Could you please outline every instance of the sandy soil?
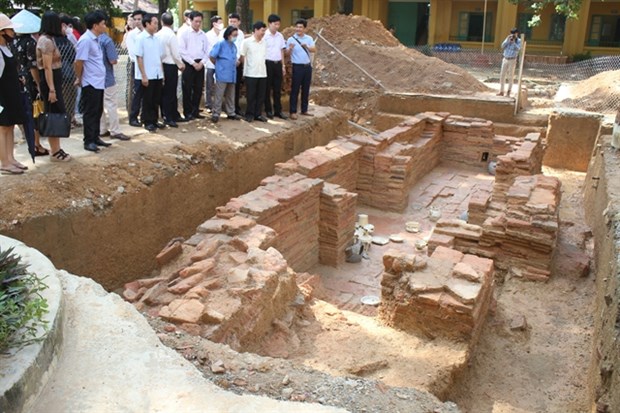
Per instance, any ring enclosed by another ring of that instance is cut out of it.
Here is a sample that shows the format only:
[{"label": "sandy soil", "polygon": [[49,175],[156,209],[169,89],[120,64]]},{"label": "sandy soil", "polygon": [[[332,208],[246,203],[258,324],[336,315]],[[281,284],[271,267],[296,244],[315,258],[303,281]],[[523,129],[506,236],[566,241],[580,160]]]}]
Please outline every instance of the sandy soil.
[{"label": "sandy soil", "polygon": [[[326,41],[320,38],[317,43],[317,52],[315,58],[314,85],[353,88],[367,88],[383,90],[397,90],[403,92],[458,94],[486,93],[490,90],[462,68],[405,47],[398,42],[380,22],[371,20],[363,16],[355,16],[334,15],[309,20],[308,33],[315,39],[319,32]],[[293,34],[291,27],[283,31],[285,38]]]},{"label": "sandy soil", "polygon": [[[588,411],[587,400],[587,371],[591,353],[593,320],[592,315],[595,293],[593,276],[582,278],[570,268],[570,251],[574,248],[585,249],[592,257],[592,246],[589,230],[584,224],[581,191],[585,174],[557,170],[545,169],[545,174],[557,176],[562,180],[562,190],[560,243],[551,280],[545,284],[524,282],[511,278],[497,289],[497,309],[487,321],[469,369],[457,382],[449,396],[466,412],[477,413],[516,413],[555,412],[578,413]],[[513,320],[521,315],[526,318],[528,326],[527,331],[512,331],[510,327]]]}]

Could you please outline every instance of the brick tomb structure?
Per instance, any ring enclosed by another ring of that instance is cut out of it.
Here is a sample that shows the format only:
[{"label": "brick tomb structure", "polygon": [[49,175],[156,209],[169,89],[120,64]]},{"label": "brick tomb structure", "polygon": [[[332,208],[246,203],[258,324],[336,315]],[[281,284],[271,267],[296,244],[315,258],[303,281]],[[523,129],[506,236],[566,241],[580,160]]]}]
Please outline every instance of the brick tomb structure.
[{"label": "brick tomb structure", "polygon": [[463,252],[474,254],[494,259],[497,269],[509,271],[511,275],[530,280],[546,281],[550,275],[551,265],[558,235],[561,186],[559,179],[540,174],[543,154],[542,142],[539,134],[528,134],[523,140],[513,143],[513,151],[498,157],[496,177],[492,192],[479,191],[471,195],[468,208],[468,221],[440,219],[429,242],[429,252],[437,246],[451,247]]},{"label": "brick tomb structure", "polygon": [[[237,350],[249,351],[270,331],[273,320],[286,318],[292,301],[299,297],[295,271],[307,271],[319,263],[334,266],[340,265],[353,238],[357,201],[385,210],[401,211],[407,206],[410,187],[443,160],[486,169],[486,157],[499,157],[498,182],[510,188],[508,199],[494,193],[474,194],[470,203],[471,214],[480,224],[467,227],[460,223],[442,222],[433,242],[494,259],[510,244],[511,261],[501,261],[505,265],[519,262],[522,252],[534,248],[539,257],[527,265],[525,275],[544,274],[545,260],[554,244],[553,219],[557,222],[558,185],[551,179],[530,175],[540,169],[540,141],[532,137],[524,139],[494,136],[492,122],[440,113],[423,113],[406,119],[400,124],[375,136],[359,135],[340,137],[323,146],[310,149],[275,167],[276,174],[263,180],[259,187],[230,201],[216,210],[216,215],[199,226],[196,233],[189,240],[174,240],[158,255],[159,273],[155,278],[137,280],[127,285],[123,296],[142,310],[181,326],[188,331],[228,345]],[[455,333],[458,337],[473,337],[487,304],[486,300],[492,285],[486,281],[493,268],[472,266],[470,262],[483,263],[465,254],[463,261],[441,263],[442,256],[432,256],[426,266],[443,271],[427,290],[413,291],[402,285],[399,290],[387,280],[397,276],[397,268],[385,265],[384,298],[386,303],[401,301],[401,296],[389,297],[389,290],[418,296],[410,303],[415,306],[437,299],[440,307],[425,312],[421,319],[437,317],[445,321],[435,321],[438,329],[447,330],[447,323],[459,323]],[[417,313],[394,305],[392,316],[385,306],[383,316],[391,324],[407,328],[419,324],[415,319],[405,322],[400,313],[414,317]],[[474,283],[463,291],[463,283]],[[527,237],[514,236],[527,231]]]},{"label": "brick tomb structure", "polygon": [[378,315],[386,324],[405,331],[423,334],[430,337],[440,336],[473,342],[477,340],[486,316],[492,296],[494,284],[494,268],[492,260],[460,252],[449,248],[438,246],[430,257],[405,253],[390,249],[384,256],[383,260],[385,269],[382,278],[382,300]]}]

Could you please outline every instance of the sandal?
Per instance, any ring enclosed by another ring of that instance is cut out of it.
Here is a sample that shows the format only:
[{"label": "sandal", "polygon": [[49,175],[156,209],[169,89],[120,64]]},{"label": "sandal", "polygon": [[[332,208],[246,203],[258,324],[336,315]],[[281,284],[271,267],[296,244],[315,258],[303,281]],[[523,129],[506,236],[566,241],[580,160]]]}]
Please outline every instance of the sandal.
[{"label": "sandal", "polygon": [[21,170],[28,170],[28,166],[22,164],[16,161],[12,165]]},{"label": "sandal", "polygon": [[25,172],[21,169],[20,169],[13,165],[12,165],[8,167],[4,167],[0,168],[0,173],[4,175],[19,175],[24,173]]},{"label": "sandal", "polygon": [[60,150],[52,155],[51,156],[50,160],[53,162],[67,162],[71,161],[72,157],[61,149]]},{"label": "sandal", "polygon": [[34,154],[35,157],[40,156],[45,156],[49,155],[49,150],[41,146],[37,145],[35,145],[35,149]]}]

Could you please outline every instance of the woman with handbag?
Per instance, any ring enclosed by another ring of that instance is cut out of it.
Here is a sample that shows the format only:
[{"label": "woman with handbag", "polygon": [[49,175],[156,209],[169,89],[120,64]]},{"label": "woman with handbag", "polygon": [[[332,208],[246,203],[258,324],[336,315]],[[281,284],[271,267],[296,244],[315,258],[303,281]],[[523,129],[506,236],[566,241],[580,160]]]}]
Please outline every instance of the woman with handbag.
[{"label": "woman with handbag", "polygon": [[14,157],[14,136],[13,131],[15,125],[24,123],[25,119],[24,107],[20,104],[15,104],[15,98],[20,95],[20,83],[18,74],[16,57],[11,52],[8,45],[14,36],[14,26],[10,19],[4,14],[0,13],[0,172],[4,174],[10,174],[15,175],[22,174],[27,167],[18,162]]},{"label": "woman with handbag", "polygon": [[49,11],[44,13],[41,22],[41,34],[38,40],[36,49],[37,65],[40,75],[40,83],[41,97],[45,104],[45,113],[39,116],[39,131],[42,137],[47,135],[51,151],[51,162],[69,162],[72,157],[61,149],[59,137],[68,137],[70,132],[70,119],[66,113],[62,91],[62,64],[60,51],[56,44],[55,39],[63,36],[61,20],[57,13]]}]

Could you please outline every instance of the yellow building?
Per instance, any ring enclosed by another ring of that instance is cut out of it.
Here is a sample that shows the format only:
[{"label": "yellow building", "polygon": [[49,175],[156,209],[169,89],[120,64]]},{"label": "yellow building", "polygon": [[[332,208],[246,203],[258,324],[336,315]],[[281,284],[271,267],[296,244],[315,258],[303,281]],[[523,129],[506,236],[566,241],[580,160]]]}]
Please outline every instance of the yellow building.
[{"label": "yellow building", "polygon": [[[526,25],[534,13],[524,5],[515,5],[505,0],[433,0],[429,1],[387,0],[250,0],[250,17],[252,21],[261,20],[266,21],[269,14],[276,13],[281,17],[283,26],[291,25],[296,19],[336,14],[342,6],[345,13],[360,14],[381,22],[388,28],[392,28],[401,42],[408,46],[445,43],[459,44],[464,48],[481,48],[483,39],[485,49],[497,49],[512,27],[519,27],[528,40],[528,52],[549,55],[571,55],[588,52],[594,55],[618,54],[620,50],[620,0],[584,0],[577,20],[568,20],[554,11],[552,5],[543,10],[541,25],[531,28]],[[225,18],[225,0],[179,0],[180,9],[185,10],[192,3],[193,9],[203,12],[207,18],[218,13]]]}]

